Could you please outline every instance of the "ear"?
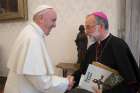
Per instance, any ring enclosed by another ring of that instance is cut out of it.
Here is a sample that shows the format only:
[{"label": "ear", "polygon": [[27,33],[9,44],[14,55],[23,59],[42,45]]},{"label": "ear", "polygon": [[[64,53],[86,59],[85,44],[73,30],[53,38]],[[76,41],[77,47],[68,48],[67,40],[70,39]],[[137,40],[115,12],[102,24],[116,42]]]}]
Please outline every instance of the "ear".
[{"label": "ear", "polygon": [[41,24],[44,23],[43,16],[41,14],[38,18],[38,22]]}]

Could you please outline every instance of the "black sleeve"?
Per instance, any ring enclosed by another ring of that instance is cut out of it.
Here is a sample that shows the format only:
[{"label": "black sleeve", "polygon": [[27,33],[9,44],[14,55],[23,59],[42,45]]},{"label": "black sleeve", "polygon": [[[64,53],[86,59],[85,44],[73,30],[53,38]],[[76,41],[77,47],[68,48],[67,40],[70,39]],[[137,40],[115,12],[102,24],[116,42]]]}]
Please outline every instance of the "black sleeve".
[{"label": "black sleeve", "polygon": [[[123,82],[117,86],[116,85],[113,89],[106,91],[108,92],[103,92],[106,93],[136,93],[136,89],[133,87],[138,84],[135,83],[140,82],[136,79],[140,78],[136,75],[139,74],[138,67],[134,58],[127,44],[122,40],[117,40],[116,42],[112,44],[113,56],[114,54],[115,59],[115,63],[117,67],[117,69],[122,77],[124,78],[124,82]],[[123,91],[125,92],[122,92]]]},{"label": "black sleeve", "polygon": [[89,59],[90,55],[89,51],[91,50],[87,50],[85,58],[81,63],[80,65],[80,69],[74,72],[73,74],[75,81],[75,85],[76,87],[79,83],[81,76],[81,74],[85,74],[90,61],[90,57]]},{"label": "black sleeve", "polygon": [[79,83],[79,81],[81,77],[81,73],[80,69],[78,70],[73,73],[73,74],[75,82],[74,87],[77,87]]},{"label": "black sleeve", "polygon": [[126,83],[127,82],[124,82],[120,83],[120,84],[116,86],[111,89],[103,91],[103,93],[137,93],[137,89],[136,91],[133,87],[132,89],[130,85],[129,87]]},{"label": "black sleeve", "polygon": [[[135,69],[132,64],[136,64],[136,62],[137,61],[133,60],[133,62],[131,62],[132,59],[135,59],[131,55],[129,51],[128,46],[122,41],[114,43],[114,46],[112,48],[115,59],[115,63],[118,69],[119,73],[123,76],[126,81],[133,81],[134,80],[135,82],[136,78],[136,74],[134,69]],[[137,68],[139,67],[135,67]]]},{"label": "black sleeve", "polygon": [[75,82],[75,86],[74,84],[75,87],[78,86],[81,76],[81,74],[85,74],[86,72],[87,66],[88,68],[88,63],[86,63],[85,59],[80,65],[80,69],[74,72],[73,74]]}]

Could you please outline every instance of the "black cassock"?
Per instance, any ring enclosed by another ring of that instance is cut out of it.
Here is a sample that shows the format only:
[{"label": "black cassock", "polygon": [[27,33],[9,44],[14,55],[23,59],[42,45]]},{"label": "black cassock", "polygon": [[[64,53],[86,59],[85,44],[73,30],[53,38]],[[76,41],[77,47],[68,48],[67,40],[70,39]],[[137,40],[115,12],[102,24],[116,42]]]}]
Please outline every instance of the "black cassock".
[{"label": "black cassock", "polygon": [[[139,86],[140,80],[140,72],[139,72],[137,64],[127,44],[121,39],[110,34],[106,39],[101,42],[101,46],[102,46],[100,50],[101,50],[100,53],[102,55],[98,56],[100,57],[98,61],[103,64],[108,66],[118,71],[120,74],[124,79],[124,81],[120,83],[120,84],[116,86],[111,89],[102,92],[105,93],[136,93],[137,87]],[[79,70],[74,73],[75,78],[76,82],[76,85],[78,85],[81,75],[81,74],[85,74],[88,66],[90,64],[94,61],[97,61],[97,54],[99,54],[95,52],[97,52],[97,42],[93,44],[88,48],[84,62],[82,62],[82,63]]]}]

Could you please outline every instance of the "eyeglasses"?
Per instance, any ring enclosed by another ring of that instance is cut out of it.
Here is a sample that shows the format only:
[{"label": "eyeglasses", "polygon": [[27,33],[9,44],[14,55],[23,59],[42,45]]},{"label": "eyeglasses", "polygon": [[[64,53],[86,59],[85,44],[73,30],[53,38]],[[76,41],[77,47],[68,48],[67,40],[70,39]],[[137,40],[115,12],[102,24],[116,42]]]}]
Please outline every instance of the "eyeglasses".
[{"label": "eyeglasses", "polygon": [[97,26],[97,24],[95,25],[85,25],[85,29],[87,30],[95,27],[96,26]]}]

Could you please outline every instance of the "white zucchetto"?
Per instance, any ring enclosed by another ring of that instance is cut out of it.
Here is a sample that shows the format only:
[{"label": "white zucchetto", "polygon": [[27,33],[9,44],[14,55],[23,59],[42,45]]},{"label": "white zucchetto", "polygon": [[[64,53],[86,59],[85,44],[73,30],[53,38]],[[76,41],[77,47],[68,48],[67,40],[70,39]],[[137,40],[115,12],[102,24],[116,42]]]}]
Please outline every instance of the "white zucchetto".
[{"label": "white zucchetto", "polygon": [[41,5],[39,6],[34,10],[32,15],[34,16],[36,14],[46,9],[52,9],[53,7],[46,5]]}]

